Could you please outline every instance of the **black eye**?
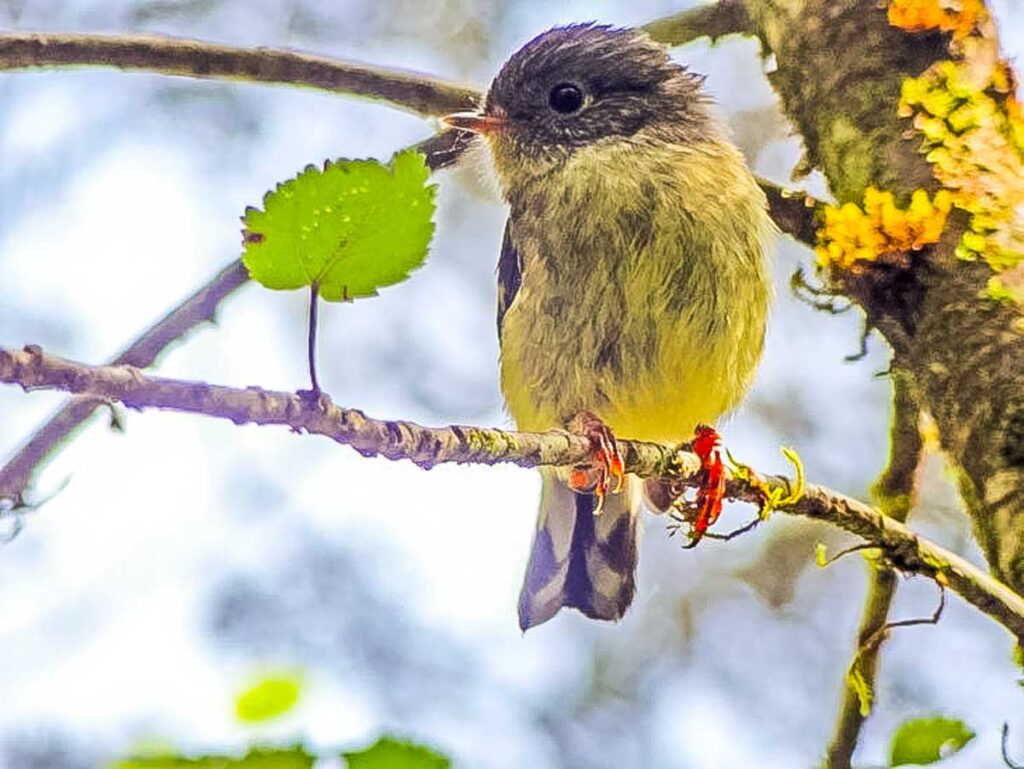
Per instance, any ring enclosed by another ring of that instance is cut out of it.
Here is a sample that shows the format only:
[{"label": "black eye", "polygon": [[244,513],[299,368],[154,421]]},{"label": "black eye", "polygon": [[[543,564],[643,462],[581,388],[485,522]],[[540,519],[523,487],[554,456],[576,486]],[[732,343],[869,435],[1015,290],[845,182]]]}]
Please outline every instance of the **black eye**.
[{"label": "black eye", "polygon": [[563,83],[553,87],[549,94],[549,104],[552,109],[559,113],[568,114],[578,111],[582,106],[584,101],[584,95],[580,88],[573,84]]}]

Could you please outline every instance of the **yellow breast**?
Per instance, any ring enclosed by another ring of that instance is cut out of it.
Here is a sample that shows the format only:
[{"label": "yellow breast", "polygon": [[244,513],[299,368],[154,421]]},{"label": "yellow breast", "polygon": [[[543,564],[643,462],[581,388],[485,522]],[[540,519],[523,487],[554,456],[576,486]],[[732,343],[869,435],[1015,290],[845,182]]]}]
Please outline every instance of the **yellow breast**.
[{"label": "yellow breast", "polygon": [[522,263],[522,284],[502,323],[502,385],[510,411],[520,429],[541,430],[559,426],[581,409],[593,410],[622,437],[668,441],[686,438],[698,422],[712,422],[737,404],[750,383],[761,353],[769,294],[764,253],[773,230],[761,192],[736,150],[724,141],[686,148],[659,146],[637,142],[596,146],[577,153],[563,169],[536,180],[524,194],[511,200],[511,233]]}]

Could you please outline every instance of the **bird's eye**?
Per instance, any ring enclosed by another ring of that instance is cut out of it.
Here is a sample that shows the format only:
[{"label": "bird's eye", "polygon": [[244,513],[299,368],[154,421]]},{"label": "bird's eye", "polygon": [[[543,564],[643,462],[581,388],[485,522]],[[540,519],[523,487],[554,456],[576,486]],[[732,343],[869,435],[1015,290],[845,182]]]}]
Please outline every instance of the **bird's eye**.
[{"label": "bird's eye", "polygon": [[584,94],[578,86],[568,83],[563,83],[553,87],[549,94],[549,104],[551,108],[557,112],[564,114],[569,114],[577,111],[582,107],[584,100]]}]

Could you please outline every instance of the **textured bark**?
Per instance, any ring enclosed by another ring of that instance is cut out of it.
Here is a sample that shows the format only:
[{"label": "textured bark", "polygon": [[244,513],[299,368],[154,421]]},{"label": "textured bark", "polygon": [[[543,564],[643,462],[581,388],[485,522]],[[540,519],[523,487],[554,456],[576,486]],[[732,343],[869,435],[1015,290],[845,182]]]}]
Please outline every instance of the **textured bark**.
[{"label": "textured bark", "polygon": [[[869,322],[885,335],[894,352],[893,368],[906,374],[923,409],[933,416],[979,538],[993,572],[1019,592],[1024,591],[1024,381],[1024,319],[1019,305],[980,298],[993,271],[985,262],[961,262],[953,254],[966,222],[953,216],[940,243],[914,255],[911,270],[881,267],[845,281],[841,287],[864,308]],[[938,60],[949,59],[948,36],[938,33],[907,33],[889,25],[884,7],[872,0],[747,0],[747,8],[767,53],[774,54],[778,67],[770,76],[785,111],[805,139],[808,166],[822,169],[839,201],[860,201],[868,184],[908,198],[913,189],[938,187],[909,122],[896,116],[902,79],[917,76]]]}]

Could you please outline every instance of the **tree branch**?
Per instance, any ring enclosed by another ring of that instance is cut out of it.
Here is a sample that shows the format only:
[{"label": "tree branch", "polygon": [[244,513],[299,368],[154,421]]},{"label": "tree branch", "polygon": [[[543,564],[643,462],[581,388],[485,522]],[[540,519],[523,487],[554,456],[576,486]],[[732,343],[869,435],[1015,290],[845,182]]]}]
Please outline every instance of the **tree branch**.
[{"label": "tree branch", "polygon": [[805,193],[785,189],[759,176],[757,180],[767,198],[769,213],[771,217],[782,232],[789,235],[798,242],[813,248],[817,242],[817,234],[820,224],[820,214],[824,207],[822,203]]},{"label": "tree branch", "polygon": [[[587,438],[559,431],[524,433],[464,426],[430,428],[403,421],[382,421],[369,418],[361,412],[329,404],[322,408],[312,408],[296,394],[252,388],[241,389],[148,376],[132,366],[89,366],[46,354],[34,345],[20,351],[0,348],[0,382],[19,385],[24,389],[57,389],[120,403],[132,409],[161,408],[230,420],[237,424],[281,425],[294,431],[318,434],[352,447],[366,456],[381,455],[391,459],[408,459],[425,468],[444,462],[496,464],[503,462],[529,467],[544,465],[563,466],[588,461],[592,449]],[[832,523],[876,545],[895,569],[929,577],[960,594],[964,599],[1005,626],[1019,640],[1024,642],[1024,599],[962,558],[915,534],[903,524],[863,503],[819,486],[808,486],[800,499],[778,510]],[[693,487],[701,467],[697,456],[665,445],[624,440],[619,442],[627,471],[643,477],[664,477]],[[730,498],[760,504],[765,488],[787,493],[791,482],[783,476],[760,476],[755,484],[729,473],[727,493]]]},{"label": "tree branch", "polygon": [[[212,279],[144,332],[109,363],[113,365],[127,364],[139,368],[149,367],[169,345],[203,323],[213,321],[220,303],[250,278],[240,260],[235,260],[224,268]],[[0,497],[12,500],[16,506],[24,504],[24,494],[37,467],[94,412],[103,402],[88,398],[73,398],[58,411],[0,468]]]},{"label": "tree branch", "polygon": [[[874,495],[881,508],[896,521],[905,521],[915,501],[916,479],[923,456],[923,442],[920,432],[920,408],[912,393],[909,379],[905,372],[897,370],[893,372],[893,415],[890,430],[890,449],[888,463],[874,488]],[[854,661],[868,689],[874,692],[881,647],[885,639],[879,635],[887,622],[897,586],[896,573],[886,566],[872,564],[867,594],[858,633]],[[843,697],[832,740],[827,751],[824,769],[850,769],[853,755],[866,717],[863,713],[860,696],[847,678],[843,687]],[[875,638],[882,638],[876,644],[868,643]]]},{"label": "tree branch", "polygon": [[697,6],[667,17],[650,22],[642,27],[654,40],[672,46],[678,46],[703,37],[710,37],[712,43],[716,42],[719,38],[731,34],[753,34],[753,26],[744,4],[738,0],[721,0],[715,3]]},{"label": "tree branch", "polygon": [[195,40],[147,36],[19,33],[0,35],[0,70],[17,70],[42,67],[99,66],[180,76],[226,79],[304,86],[336,93],[347,93],[384,101],[423,115],[439,115],[475,107],[479,96],[475,89],[406,71],[332,59],[292,51],[263,48],[243,48]]}]

